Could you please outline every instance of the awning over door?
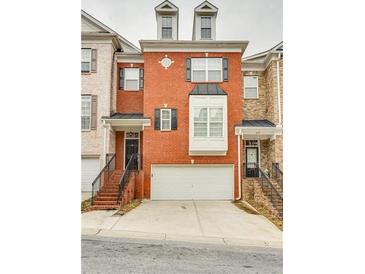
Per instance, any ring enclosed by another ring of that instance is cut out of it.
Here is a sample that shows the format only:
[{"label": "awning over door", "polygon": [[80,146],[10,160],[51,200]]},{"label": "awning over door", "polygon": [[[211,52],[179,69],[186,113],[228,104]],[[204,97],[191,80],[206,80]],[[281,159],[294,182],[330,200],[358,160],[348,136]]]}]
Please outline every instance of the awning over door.
[{"label": "awning over door", "polygon": [[142,130],[146,126],[150,126],[151,122],[150,118],[146,117],[145,116],[144,118],[142,113],[115,113],[109,117],[102,117],[102,119],[103,123],[108,124],[115,130],[117,131],[134,130]]},{"label": "awning over door", "polygon": [[243,119],[242,124],[238,125],[235,126],[235,135],[239,135],[246,139],[264,140],[265,139],[275,139],[277,135],[282,135],[282,126],[276,125],[270,121],[268,120],[244,120]]}]

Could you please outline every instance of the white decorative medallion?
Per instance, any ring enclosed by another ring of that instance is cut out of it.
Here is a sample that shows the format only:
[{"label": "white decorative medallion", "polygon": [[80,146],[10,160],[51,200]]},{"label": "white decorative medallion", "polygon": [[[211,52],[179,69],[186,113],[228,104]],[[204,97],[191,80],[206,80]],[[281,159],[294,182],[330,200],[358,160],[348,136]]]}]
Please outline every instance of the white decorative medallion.
[{"label": "white decorative medallion", "polygon": [[159,62],[166,70],[175,62],[173,61],[169,58],[168,57],[166,54],[165,57],[160,61]]}]

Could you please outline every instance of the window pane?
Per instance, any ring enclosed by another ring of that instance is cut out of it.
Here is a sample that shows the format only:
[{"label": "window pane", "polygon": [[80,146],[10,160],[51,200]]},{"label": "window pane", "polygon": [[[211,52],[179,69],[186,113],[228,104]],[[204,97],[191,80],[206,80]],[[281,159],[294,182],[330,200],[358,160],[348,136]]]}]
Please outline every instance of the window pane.
[{"label": "window pane", "polygon": [[139,69],[137,68],[125,68],[125,78],[128,79],[139,79]]},{"label": "window pane", "polygon": [[84,129],[90,129],[90,123],[91,121],[90,116],[82,116],[81,119],[81,128]]},{"label": "window pane", "polygon": [[168,39],[172,38],[172,28],[162,28],[162,38],[167,39]]},{"label": "window pane", "polygon": [[211,17],[201,17],[201,28],[211,28]]},{"label": "window pane", "polygon": [[215,81],[220,82],[221,80],[221,71],[208,71],[208,81]]},{"label": "window pane", "polygon": [[255,76],[245,76],[244,79],[244,83],[245,87],[257,87],[257,77]]},{"label": "window pane", "polygon": [[210,108],[210,121],[215,122],[222,122],[223,120],[223,109],[221,108]]},{"label": "window pane", "polygon": [[222,137],[223,135],[223,123],[210,123],[210,136],[217,137]]},{"label": "window pane", "polygon": [[194,111],[194,122],[207,122],[207,108],[195,108]]},{"label": "window pane", "polygon": [[257,88],[250,88],[246,87],[245,90],[245,98],[249,98],[248,99],[252,98],[256,98],[258,97],[257,94]]},{"label": "window pane", "polygon": [[161,129],[166,129],[164,130],[170,129],[170,120],[162,120]]},{"label": "window pane", "polygon": [[84,62],[90,62],[91,60],[91,49],[81,49],[81,61]]},{"label": "window pane", "polygon": [[206,72],[204,71],[193,71],[192,76],[192,81],[195,82],[205,82],[206,80]]},{"label": "window pane", "polygon": [[207,136],[207,123],[194,123],[194,136]]},{"label": "window pane", "polygon": [[90,72],[90,62],[81,62],[81,71],[84,72]]},{"label": "window pane", "polygon": [[201,38],[204,39],[210,39],[211,37],[211,29],[209,28],[202,28],[201,31]]},{"label": "window pane", "polygon": [[162,119],[170,119],[170,111],[166,109],[167,110],[162,109],[162,114],[161,115]]},{"label": "window pane", "polygon": [[190,59],[192,60],[192,70],[205,70],[206,68],[206,58],[194,58]]},{"label": "window pane", "polygon": [[162,27],[172,27],[172,17],[162,17]]},{"label": "window pane", "polygon": [[127,78],[126,83],[125,90],[137,90],[139,89],[138,84],[138,80],[128,80]]},{"label": "window pane", "polygon": [[208,62],[208,70],[221,70],[222,68],[222,58],[207,58]]}]

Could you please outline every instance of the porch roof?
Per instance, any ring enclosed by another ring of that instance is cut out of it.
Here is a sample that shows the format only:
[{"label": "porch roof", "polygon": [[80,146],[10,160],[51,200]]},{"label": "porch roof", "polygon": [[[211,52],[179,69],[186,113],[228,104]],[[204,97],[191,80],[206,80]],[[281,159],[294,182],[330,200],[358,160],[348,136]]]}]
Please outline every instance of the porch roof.
[{"label": "porch roof", "polygon": [[241,136],[245,139],[262,139],[260,140],[269,139],[275,139],[277,135],[282,135],[282,126],[280,125],[276,125],[270,121],[265,119],[266,120],[243,120],[241,124],[235,125],[235,134]]},{"label": "porch roof", "polygon": [[144,126],[149,126],[151,125],[151,121],[149,117],[145,117],[144,118],[143,113],[122,113],[118,112],[111,115],[110,117],[104,116],[102,118],[103,123],[106,124],[110,125],[111,127],[117,131],[130,130],[134,129],[137,130],[143,130]]}]

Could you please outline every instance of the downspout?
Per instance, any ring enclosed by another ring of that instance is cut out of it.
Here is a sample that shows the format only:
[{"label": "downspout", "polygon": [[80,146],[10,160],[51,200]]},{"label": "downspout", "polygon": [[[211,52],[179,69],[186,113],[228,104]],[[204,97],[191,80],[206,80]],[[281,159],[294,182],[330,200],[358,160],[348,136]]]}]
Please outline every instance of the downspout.
[{"label": "downspout", "polygon": [[102,155],[103,163],[103,168],[106,164],[106,153],[107,139],[106,141],[107,135],[107,128],[105,122],[105,120],[103,120],[103,128],[104,132],[103,137],[104,135],[103,142],[103,157]]},{"label": "downspout", "polygon": [[240,139],[240,135],[237,135],[237,139],[238,145],[237,143],[238,155],[238,196],[236,200],[240,200],[242,195],[241,190],[242,192],[241,187],[242,182],[241,179],[241,154]]},{"label": "downspout", "polygon": [[113,111],[113,97],[114,89],[113,85],[114,81],[114,69],[115,55],[117,51],[115,50],[114,49],[113,54],[111,68],[111,73],[110,90],[110,116]]},{"label": "downspout", "polygon": [[279,125],[282,125],[282,121],[281,106],[281,102],[280,81],[280,68],[279,64],[281,55],[279,52],[277,63],[277,87],[278,105],[278,111]]}]

